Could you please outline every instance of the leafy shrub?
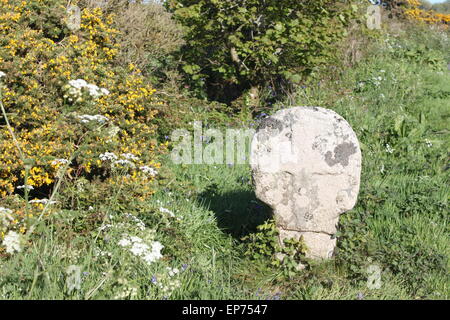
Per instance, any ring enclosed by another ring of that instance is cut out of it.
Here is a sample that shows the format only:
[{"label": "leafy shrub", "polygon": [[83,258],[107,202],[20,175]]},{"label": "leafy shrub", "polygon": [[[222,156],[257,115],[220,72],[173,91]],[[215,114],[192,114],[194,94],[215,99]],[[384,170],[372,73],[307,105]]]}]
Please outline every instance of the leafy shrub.
[{"label": "leafy shrub", "polygon": [[[447,62],[450,57],[449,29],[442,29],[435,26],[431,26],[420,23],[403,23],[400,28],[396,25],[390,27],[394,29],[392,35],[383,40],[383,52],[387,53],[397,61],[408,61],[411,65],[416,63],[429,66],[438,71],[444,71],[447,67]],[[383,53],[379,51],[380,55]]]},{"label": "leafy shrub", "polygon": [[271,85],[277,92],[286,87],[288,83],[297,82],[317,66],[326,62],[333,54],[333,45],[344,36],[346,23],[350,20],[352,10],[346,1],[314,0],[303,1],[277,0],[264,1],[254,0],[244,2],[240,1],[172,0],[167,2],[176,19],[186,27],[186,44],[182,50],[184,62],[183,69],[190,77],[193,87],[205,89],[209,97],[220,101],[229,102],[239,97],[243,91],[253,89],[252,94],[258,96],[258,90]]},{"label": "leafy shrub", "polygon": [[244,243],[248,246],[244,254],[257,261],[262,261],[263,265],[268,263],[273,266],[282,269],[285,276],[289,277],[293,277],[304,259],[307,248],[301,237],[299,240],[293,239],[285,239],[282,247],[280,244],[279,237],[279,233],[273,220],[271,220],[262,224],[257,227],[257,232],[249,235],[243,238]]},{"label": "leafy shrub", "polygon": [[[118,30],[113,28],[114,16],[102,12],[100,8],[82,10],[80,29],[72,32],[66,27],[66,2],[62,0],[1,0],[0,13],[0,70],[6,74],[1,80],[3,101],[8,117],[27,160],[28,170],[24,170],[24,161],[15,146],[3,118],[0,123],[0,195],[19,199],[16,195],[24,193],[17,187],[22,184],[31,189],[31,197],[45,197],[60,176],[60,169],[67,163],[67,179],[73,182],[83,177],[86,184],[95,183],[95,190],[102,192],[102,199],[113,187],[122,186],[126,191],[126,199],[144,199],[153,193],[154,170],[159,167],[157,157],[160,147],[156,140],[155,110],[154,105],[158,103],[153,97],[155,91],[134,65],[122,66],[117,62],[119,51]],[[93,188],[85,188],[86,192]]]}]

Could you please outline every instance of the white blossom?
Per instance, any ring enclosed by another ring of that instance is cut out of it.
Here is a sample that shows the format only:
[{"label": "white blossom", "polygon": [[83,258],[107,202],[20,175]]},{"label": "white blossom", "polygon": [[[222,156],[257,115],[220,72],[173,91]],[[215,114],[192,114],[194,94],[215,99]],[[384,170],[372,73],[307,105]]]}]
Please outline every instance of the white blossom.
[{"label": "white blossom", "polygon": [[121,157],[126,159],[129,160],[138,161],[139,159],[140,158],[130,153],[123,153],[125,154],[121,154]]},{"label": "white blossom", "polygon": [[97,85],[88,83],[82,79],[77,79],[75,80],[70,80],[68,83],[68,87],[67,93],[64,97],[69,99],[69,101],[73,101],[74,99],[79,102],[81,98],[82,94],[82,89],[86,89],[89,95],[95,99],[100,97],[104,95],[108,95],[110,93],[107,89],[103,88],[99,88]]},{"label": "white blossom", "polygon": [[152,243],[152,250],[143,257],[144,261],[145,261],[150,264],[151,263],[162,258],[163,257],[161,253],[161,250],[165,247],[159,242],[156,241]]},{"label": "white blossom", "polygon": [[135,243],[138,243],[143,241],[142,239],[136,236],[130,236],[130,240]]},{"label": "white blossom", "polygon": [[165,213],[172,217],[175,217],[175,214],[171,211],[168,209],[161,207],[159,208],[160,212]]},{"label": "white blossom", "polygon": [[114,153],[106,152],[107,153],[100,154],[99,158],[103,161],[107,161],[118,160],[118,158]]},{"label": "white blossom", "polygon": [[20,185],[22,186],[17,186],[17,189],[21,190],[20,189],[34,190],[34,187],[30,185]]},{"label": "white blossom", "polygon": [[146,174],[148,174],[153,177],[157,175],[158,173],[155,169],[148,166],[144,166],[140,167],[140,170]]},{"label": "white blossom", "polygon": [[20,241],[21,235],[13,231],[9,231],[8,233],[3,240],[3,244],[6,248],[6,252],[12,254],[16,251],[20,253],[22,249],[20,243]]},{"label": "white blossom", "polygon": [[122,247],[128,247],[129,251],[136,256],[142,258],[145,262],[149,264],[163,257],[161,251],[164,247],[160,242],[154,241],[150,246],[146,243],[140,238],[135,236],[131,236],[125,235],[125,237],[120,240],[119,243]]},{"label": "white blossom", "polygon": [[93,84],[88,84],[88,85],[84,87],[88,89],[89,95],[95,98],[97,98],[103,95],[100,88],[97,86]]},{"label": "white blossom", "polygon": [[110,120],[106,116],[100,115],[80,115],[76,117],[83,123],[88,123],[94,121],[102,124]]},{"label": "white blossom", "polygon": [[12,210],[7,208],[1,207],[0,208],[0,214],[12,214],[13,212]]},{"label": "white blossom", "polygon": [[50,204],[50,205],[58,203],[55,201],[51,201],[48,199],[36,199],[34,200],[29,201],[30,204],[36,203],[41,204]]},{"label": "white blossom", "polygon": [[142,256],[146,255],[150,248],[148,245],[142,242],[135,242],[130,249],[130,250],[134,255],[138,256]]},{"label": "white blossom", "polygon": [[10,222],[14,220],[13,216],[12,215],[13,211],[10,209],[2,207],[0,207],[0,224],[4,226],[8,226],[10,223]]},{"label": "white blossom", "polygon": [[129,239],[125,238],[123,239],[121,239],[118,243],[120,246],[125,247],[130,246],[132,243]]},{"label": "white blossom", "polygon": [[70,161],[66,159],[56,159],[54,160],[53,160],[51,164],[55,166],[56,165],[63,164],[61,165],[68,164]]},{"label": "white blossom", "polygon": [[386,144],[386,152],[391,154],[396,150],[394,149],[388,144]]},{"label": "white blossom", "polygon": [[117,160],[113,162],[113,166],[117,165],[126,166],[134,167],[135,165],[131,161],[127,160],[119,159],[121,160]]},{"label": "white blossom", "polygon": [[82,79],[79,79],[75,80],[71,80],[68,82],[70,86],[74,87],[72,88],[80,89],[86,86],[87,86],[88,83],[84,80]]}]

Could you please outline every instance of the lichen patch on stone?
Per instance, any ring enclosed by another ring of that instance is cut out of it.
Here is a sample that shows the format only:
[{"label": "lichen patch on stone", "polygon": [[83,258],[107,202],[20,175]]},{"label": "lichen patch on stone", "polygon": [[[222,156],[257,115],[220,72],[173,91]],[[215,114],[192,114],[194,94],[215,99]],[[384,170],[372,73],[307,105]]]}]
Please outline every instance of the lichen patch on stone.
[{"label": "lichen patch on stone", "polygon": [[337,164],[341,164],[343,166],[348,166],[349,162],[349,157],[357,152],[357,147],[352,143],[345,142],[336,146],[334,150],[334,154],[330,151],[328,151],[325,155],[325,161],[329,166],[333,166]]}]

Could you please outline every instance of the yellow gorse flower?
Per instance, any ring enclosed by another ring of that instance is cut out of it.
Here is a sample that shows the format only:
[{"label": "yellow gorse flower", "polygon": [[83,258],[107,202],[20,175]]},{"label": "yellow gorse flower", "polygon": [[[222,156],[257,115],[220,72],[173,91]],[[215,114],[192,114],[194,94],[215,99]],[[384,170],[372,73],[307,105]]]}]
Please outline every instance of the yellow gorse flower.
[{"label": "yellow gorse flower", "polygon": [[[158,167],[157,157],[159,150],[164,149],[156,143],[156,126],[153,120],[158,113],[153,107],[158,101],[153,97],[156,91],[144,78],[135,66],[122,66],[116,62],[120,49],[116,41],[119,31],[114,28],[114,16],[105,14],[100,8],[82,10],[80,30],[72,32],[65,27],[63,19],[45,20],[46,14],[61,17],[65,16],[66,0],[0,0],[0,70],[9,75],[3,80],[2,100],[9,115],[14,131],[26,157],[35,160],[29,172],[27,184],[38,190],[52,185],[58,178],[58,173],[62,166],[51,161],[56,158],[68,159],[78,150],[76,158],[69,167],[70,175],[91,177],[93,172],[106,172],[105,164],[98,159],[99,154],[108,151],[118,154],[131,153],[139,157],[135,167],[147,165]],[[0,125],[0,198],[14,194],[17,185],[24,184],[25,170],[8,129]],[[111,177],[104,180],[105,189],[111,183],[127,183],[138,199],[145,199],[153,193],[152,181],[154,177],[146,176],[137,169],[130,168],[126,178]],[[83,96],[80,102],[70,102],[64,96],[65,86],[73,79],[82,79],[108,90],[108,94],[95,98]],[[97,128],[91,124],[82,122],[76,117],[83,114],[97,114],[109,118],[108,122]],[[36,21],[32,27],[30,21]],[[41,26],[37,31],[35,25]]]},{"label": "yellow gorse flower", "polygon": [[450,21],[450,14],[445,14],[437,13],[431,10],[425,10],[418,8],[421,6],[421,2],[417,0],[407,0],[407,7],[404,12],[407,17],[415,20],[433,24],[440,24],[447,28]]}]

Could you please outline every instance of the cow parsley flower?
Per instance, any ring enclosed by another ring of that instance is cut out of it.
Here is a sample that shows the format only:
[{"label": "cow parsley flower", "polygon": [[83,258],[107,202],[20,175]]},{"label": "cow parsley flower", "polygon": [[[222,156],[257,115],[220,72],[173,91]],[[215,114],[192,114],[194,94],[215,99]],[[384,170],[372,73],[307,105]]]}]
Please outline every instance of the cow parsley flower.
[{"label": "cow parsley flower", "polygon": [[120,155],[122,156],[121,157],[126,159],[127,160],[138,161],[139,159],[140,158],[130,153],[124,153]]},{"label": "cow parsley flower", "polygon": [[129,239],[125,238],[124,238],[122,239],[117,243],[121,246],[124,247],[130,246],[132,243]]},{"label": "cow parsley flower", "polygon": [[0,207],[0,214],[12,214],[13,211],[10,209],[2,207]]},{"label": "cow parsley flower", "polygon": [[113,162],[113,166],[118,165],[125,167],[127,166],[132,167],[136,166],[131,161],[127,160],[119,159],[121,160],[117,160]]},{"label": "cow parsley flower", "polygon": [[0,207],[0,225],[7,227],[14,219],[12,215],[13,211],[10,209],[2,207]]},{"label": "cow parsley flower", "polygon": [[386,152],[391,154],[396,150],[389,145],[389,144],[386,144]]},{"label": "cow parsley flower", "polygon": [[93,84],[89,84],[85,87],[88,91],[89,95],[93,97],[94,98],[98,98],[103,95],[100,88],[97,86]]},{"label": "cow parsley flower", "polygon": [[146,243],[140,238],[135,236],[131,236],[125,235],[118,243],[123,247],[128,247],[129,251],[136,256],[142,258],[145,262],[149,264],[163,257],[162,256],[161,251],[164,247],[160,242],[154,241],[150,246]]},{"label": "cow parsley flower", "polygon": [[144,166],[140,167],[140,170],[146,174],[147,174],[153,177],[157,175],[158,173],[155,169],[148,166]]},{"label": "cow parsley flower", "polygon": [[4,72],[0,71],[0,79],[6,76],[6,74]]},{"label": "cow parsley flower", "polygon": [[30,185],[20,185],[22,186],[17,186],[17,189],[21,190],[20,189],[34,190],[34,187]]},{"label": "cow parsley flower", "polygon": [[97,122],[101,124],[105,123],[106,122],[110,120],[106,116],[100,115],[80,115],[76,117],[83,123],[89,123],[93,121]]},{"label": "cow parsley flower", "polygon": [[101,159],[99,160],[105,161],[109,161],[118,160],[118,158],[114,153],[106,152],[107,153],[100,154],[99,158]]},{"label": "cow parsley flower", "polygon": [[80,89],[86,86],[87,86],[88,83],[85,80],[81,79],[77,79],[75,80],[71,80],[68,82],[70,86],[74,87],[72,88]]},{"label": "cow parsley flower", "polygon": [[133,254],[137,256],[141,256],[146,255],[150,248],[148,245],[142,242],[134,242],[130,250]]},{"label": "cow parsley flower", "polygon": [[50,201],[49,199],[37,199],[29,201],[30,204],[45,204],[43,205],[49,204],[51,205],[54,204],[58,203],[55,201]]},{"label": "cow parsley flower", "polygon": [[15,252],[21,252],[22,248],[20,243],[21,238],[20,234],[17,233],[13,231],[9,231],[8,233],[3,240],[3,244],[6,248],[6,252],[12,254]]},{"label": "cow parsley flower", "polygon": [[143,258],[143,260],[147,262],[149,264],[162,258],[163,257],[161,253],[161,250],[165,247],[159,242],[156,241],[152,243],[152,245],[151,252],[148,252]]},{"label": "cow parsley flower", "polygon": [[66,86],[67,94],[63,96],[70,101],[74,101],[81,102],[82,92],[83,89],[87,90],[88,94],[95,99],[96,99],[104,95],[108,95],[110,93],[107,89],[103,88],[99,88],[97,85],[88,83],[82,79],[77,79],[75,80],[70,80]]},{"label": "cow parsley flower", "polygon": [[59,165],[64,165],[69,163],[70,161],[66,159],[56,159],[54,160],[53,160],[51,164],[54,166]]}]

